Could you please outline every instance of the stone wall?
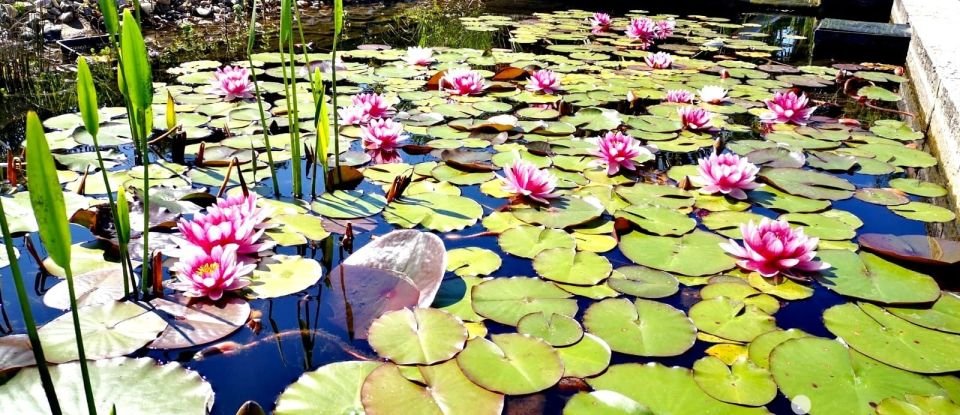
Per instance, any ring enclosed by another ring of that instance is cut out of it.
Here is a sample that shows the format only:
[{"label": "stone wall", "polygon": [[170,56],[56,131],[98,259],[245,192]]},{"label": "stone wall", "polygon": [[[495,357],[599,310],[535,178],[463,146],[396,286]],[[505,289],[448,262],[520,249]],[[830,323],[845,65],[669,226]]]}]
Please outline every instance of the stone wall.
[{"label": "stone wall", "polygon": [[894,23],[906,23],[912,25],[913,35],[907,57],[907,68],[915,94],[921,122],[926,131],[928,141],[941,162],[941,167],[951,194],[951,203],[955,212],[960,204],[960,39],[960,0],[896,0],[893,7],[891,18]]}]

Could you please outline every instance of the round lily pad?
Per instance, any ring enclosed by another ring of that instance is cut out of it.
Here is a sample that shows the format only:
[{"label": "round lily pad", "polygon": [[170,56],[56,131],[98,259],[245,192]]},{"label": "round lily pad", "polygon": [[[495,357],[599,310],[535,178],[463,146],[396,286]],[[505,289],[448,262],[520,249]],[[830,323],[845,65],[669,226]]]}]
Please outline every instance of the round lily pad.
[{"label": "round lily pad", "polygon": [[691,276],[699,276],[719,273],[731,269],[735,266],[735,261],[720,248],[719,244],[727,241],[723,237],[703,231],[695,231],[680,237],[666,237],[645,235],[638,232],[632,232],[622,237],[619,246],[624,255],[635,263],[649,267],[675,273]]},{"label": "round lily pad", "polygon": [[325,193],[319,196],[312,204],[312,209],[320,215],[328,218],[341,219],[351,219],[365,217],[374,215],[383,210],[386,205],[386,200],[383,196],[358,190],[343,191],[338,190],[331,193]]},{"label": "round lily pad", "polygon": [[808,170],[792,168],[772,168],[761,171],[760,176],[781,190],[793,195],[819,200],[840,200],[852,197],[855,186],[843,179],[824,173]]},{"label": "round lily pad", "polygon": [[476,384],[488,390],[511,395],[520,395],[538,392],[551,387],[558,382],[563,374],[563,365],[556,351],[546,343],[539,339],[521,334],[511,333],[491,336],[491,340],[476,338],[468,341],[466,348],[458,355],[456,361],[465,375]]},{"label": "round lily pad", "polygon": [[832,268],[821,272],[815,277],[824,287],[846,296],[889,304],[900,304],[923,303],[935,301],[940,295],[940,288],[936,281],[924,274],[907,269],[870,253],[862,252],[858,254],[847,250],[820,250],[819,258],[830,264]]},{"label": "round lily pad", "polygon": [[696,328],[683,312],[665,304],[649,300],[639,299],[632,303],[626,299],[606,299],[591,305],[586,311],[583,318],[585,328],[605,341],[613,351],[640,356],[675,356],[681,354],[693,346],[696,339]]},{"label": "round lily pad", "polygon": [[577,302],[571,294],[548,282],[534,278],[513,277],[511,278],[498,278],[486,281],[474,287],[471,291],[472,302],[474,310],[480,315],[503,324],[516,326],[522,317],[532,313],[541,312],[545,314],[557,314],[573,317],[578,309]]},{"label": "round lily pad", "polygon": [[315,260],[299,256],[279,255],[273,255],[269,263],[260,266],[267,268],[255,270],[250,278],[251,282],[247,289],[249,298],[276,298],[295,293],[307,288],[319,281],[323,274],[323,267]]},{"label": "round lily pad", "polygon": [[956,214],[952,211],[946,208],[923,202],[910,202],[910,203],[894,206],[887,207],[895,213],[906,218],[926,222],[950,222],[956,219]]},{"label": "round lily pad", "polygon": [[667,297],[672,295],[679,290],[679,283],[676,277],[669,273],[641,266],[626,266],[618,268],[612,272],[610,278],[607,283],[612,288],[621,293],[638,297],[651,299]]},{"label": "round lily pad", "polygon": [[729,340],[748,342],[762,334],[776,329],[775,319],[755,305],[750,305],[738,300],[721,296],[696,303],[689,311],[690,316],[697,328],[704,332]]},{"label": "round lily pad", "polygon": [[498,254],[490,250],[476,247],[468,247],[466,248],[460,248],[447,251],[447,272],[453,272],[460,277],[469,276],[490,275],[501,267],[502,260]]},{"label": "round lily pad", "polygon": [[573,396],[567,403],[563,411],[563,415],[654,415],[651,411],[644,406],[629,398],[619,393],[606,390],[598,390],[590,392],[581,392]]},{"label": "round lily pad", "polygon": [[386,364],[377,368],[367,376],[361,389],[361,400],[365,413],[370,415],[402,413],[407,414],[420,414],[453,415],[467,413],[482,415],[493,415],[502,413],[504,402],[503,395],[489,391],[474,384],[463,373],[456,362],[452,360],[441,364],[421,367],[417,370],[422,378],[422,385],[406,378],[398,366],[391,364]]},{"label": "round lily pad", "polygon": [[779,345],[789,340],[806,337],[812,337],[807,333],[798,329],[789,329],[787,330],[776,330],[765,333],[755,338],[748,346],[748,356],[751,361],[761,368],[769,368],[769,357],[771,352]]},{"label": "round lily pad", "polygon": [[750,360],[740,359],[729,366],[716,357],[709,356],[698,360],[693,364],[693,376],[696,383],[709,395],[719,400],[735,404],[751,406],[761,406],[767,404],[775,398],[777,393],[777,386],[769,372],[765,369],[754,364]]},{"label": "round lily pad", "polygon": [[[108,304],[84,307],[78,310],[81,335],[87,359],[101,359],[126,355],[138,350],[157,337],[168,326],[165,320],[147,308],[128,302],[114,302]],[[38,331],[47,361],[55,363],[67,362],[79,359],[72,315],[67,313],[44,325]]]},{"label": "round lily pad", "polygon": [[453,357],[462,349],[467,338],[467,331],[462,322],[454,316],[444,311],[430,308],[407,308],[383,314],[372,322],[368,330],[368,340],[372,348],[381,356],[400,364],[421,364],[426,365],[444,361]]},{"label": "round lily pad", "polygon": [[534,258],[540,253],[548,249],[561,248],[574,248],[576,243],[573,237],[563,230],[529,226],[524,225],[508,229],[502,232],[498,240],[499,245],[504,252],[521,257],[528,258]]},{"label": "round lily pad", "polygon": [[810,414],[837,414],[872,415],[876,404],[889,397],[901,397],[905,394],[934,395],[943,393],[941,387],[930,378],[885,365],[861,354],[834,340],[810,337],[789,340],[776,347],[770,355],[770,370],[782,393],[791,399],[806,398]]},{"label": "round lily pad", "polygon": [[361,399],[361,387],[368,375],[383,364],[379,362],[369,361],[347,361],[328,364],[313,371],[304,373],[298,380],[289,386],[279,396],[274,413],[278,415],[336,414],[357,413],[363,413],[364,408]]},{"label": "round lily pad", "polygon": [[577,342],[583,337],[583,329],[578,321],[565,315],[557,314],[546,314],[542,312],[535,312],[527,315],[520,319],[517,325],[517,331],[522,334],[525,334],[542,339],[549,344],[556,347],[568,346]]},{"label": "round lily pad", "polygon": [[942,373],[960,370],[960,355],[951,351],[960,350],[960,335],[936,331],[918,326],[900,318],[875,305],[868,303],[852,304],[848,303],[832,307],[824,312],[824,323],[828,329],[856,350],[878,361],[906,370],[922,373]]},{"label": "round lily pad", "polygon": [[559,229],[582,224],[599,217],[603,212],[603,207],[596,199],[587,199],[576,197],[562,197],[551,200],[548,207],[533,207],[510,210],[516,218],[526,223],[542,225],[546,227]]},{"label": "round lily pad", "polygon": [[448,232],[462,229],[475,224],[483,214],[483,209],[477,202],[466,197],[433,193],[424,193],[419,195],[405,196],[389,204],[384,212],[384,218],[390,223],[407,228],[413,228],[419,225],[425,228],[442,232]]},{"label": "round lily pad", "polygon": [[671,208],[666,208],[657,206],[643,205],[633,205],[624,208],[616,212],[614,216],[618,218],[624,218],[635,224],[641,228],[651,233],[658,235],[682,235],[691,231],[696,227],[696,221],[684,213]]},{"label": "round lily pad", "polygon": [[[117,414],[198,415],[208,414],[214,404],[214,393],[212,387],[196,372],[186,369],[177,362],[169,362],[161,366],[151,358],[117,358],[87,361],[87,365],[93,389],[93,400],[99,413],[108,414],[115,407]],[[10,414],[46,414],[51,413],[38,371],[35,367],[22,370],[0,387],[0,407]],[[79,361],[51,366],[49,370],[62,412],[72,414],[87,413]]]},{"label": "round lily pad", "polygon": [[552,248],[541,252],[533,259],[533,266],[540,277],[561,283],[589,286],[597,284],[608,277],[612,269],[610,262],[604,257],[592,252],[577,252],[573,249],[567,248]]},{"label": "round lily pad", "polygon": [[572,345],[564,347],[560,347],[556,349],[564,365],[564,377],[576,377],[583,378],[595,375],[605,370],[610,363],[612,352],[609,346],[601,338],[589,333],[584,333],[582,338],[577,342]]}]

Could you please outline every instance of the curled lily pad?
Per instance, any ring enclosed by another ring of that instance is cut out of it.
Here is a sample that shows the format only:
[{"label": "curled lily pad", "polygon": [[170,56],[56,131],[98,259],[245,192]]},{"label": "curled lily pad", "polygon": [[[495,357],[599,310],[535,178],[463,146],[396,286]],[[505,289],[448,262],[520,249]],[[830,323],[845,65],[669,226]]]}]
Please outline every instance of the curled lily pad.
[{"label": "curled lily pad", "polygon": [[861,354],[837,341],[812,337],[789,340],[776,347],[770,355],[770,370],[782,393],[793,400],[803,395],[808,401],[810,414],[841,414],[872,415],[876,404],[889,397],[900,397],[905,394],[938,395],[943,393],[939,385],[930,378],[885,365]]},{"label": "curled lily pad", "polygon": [[370,415],[399,413],[449,415],[468,413],[481,415],[488,414],[493,415],[501,413],[504,403],[503,395],[489,391],[476,385],[463,374],[456,361],[449,361],[441,364],[430,366],[421,366],[418,371],[423,380],[416,383],[405,377],[398,366],[391,364],[382,365],[369,374],[366,378],[361,389],[361,400],[365,413]]},{"label": "curled lily pad", "polygon": [[948,265],[960,262],[960,242],[952,240],[942,239],[924,235],[908,235],[876,234],[872,233],[860,235],[858,241],[862,247],[873,252],[898,259],[913,262],[937,265]]},{"label": "curled lily pad", "polygon": [[604,257],[592,252],[580,252],[567,248],[553,248],[542,251],[534,258],[533,263],[534,268],[541,277],[547,279],[561,283],[587,286],[596,284],[608,277],[612,269],[610,262]]},{"label": "curled lily pad", "polygon": [[922,373],[942,373],[960,370],[960,356],[951,351],[960,349],[960,335],[936,331],[918,326],[900,318],[875,305],[868,303],[852,304],[848,303],[832,307],[824,312],[824,322],[827,328],[854,349],[881,362],[906,370]]},{"label": "curled lily pad", "polygon": [[344,265],[376,268],[398,273],[413,284],[420,292],[418,303],[420,307],[429,307],[438,292],[446,267],[447,259],[442,239],[433,234],[411,230],[398,230],[389,233],[369,243],[342,262]]},{"label": "curled lily pad", "polygon": [[649,300],[639,299],[632,303],[625,299],[606,299],[591,305],[584,314],[584,326],[588,331],[604,340],[614,351],[641,356],[673,356],[680,355],[693,346],[696,339],[696,328],[683,312],[665,304]]},{"label": "curled lily pad", "polygon": [[275,413],[279,415],[290,415],[363,413],[363,405],[361,401],[361,387],[369,374],[383,364],[379,362],[365,361],[346,361],[328,364],[317,369],[303,374],[298,380],[281,393],[276,405]]},{"label": "curled lily pad", "polygon": [[643,364],[635,363],[613,365],[602,375],[586,380],[595,390],[610,390],[620,393],[649,408],[651,413],[660,414],[695,415],[760,415],[769,413],[763,408],[752,408],[730,404],[717,400],[703,392],[694,380],[690,370],[682,367],[669,367],[656,363]]},{"label": "curled lily pad", "polygon": [[819,257],[833,267],[817,275],[817,280],[825,287],[840,294],[866,300],[892,304],[925,303],[935,301],[940,295],[940,289],[935,280],[924,274],[907,269],[869,253],[856,253],[845,250],[820,250]]},{"label": "curled lily pad", "polygon": [[663,237],[646,235],[638,232],[633,232],[622,237],[620,244],[621,251],[630,259],[636,263],[648,267],[685,275],[696,276],[715,274],[731,269],[735,266],[735,261],[718,246],[727,240],[709,232],[695,231],[680,237]]},{"label": "curled lily pad", "polygon": [[13,334],[0,337],[0,372],[4,372],[8,370],[37,365],[29,339],[26,334]]},{"label": "curled lily pad", "polygon": [[[118,358],[88,361],[87,364],[93,389],[93,399],[99,413],[110,413],[114,407],[117,414],[194,415],[206,415],[214,404],[214,394],[211,386],[197,372],[183,368],[178,362],[171,362],[161,365],[149,358]],[[21,371],[9,381],[0,387],[0,406],[10,413],[23,414],[51,414],[37,368],[28,368]],[[50,374],[57,392],[61,409],[66,413],[86,413],[87,409],[81,378],[80,362],[71,362],[50,367]]]},{"label": "curled lily pad", "polygon": [[[153,340],[167,327],[167,323],[159,316],[151,311],[148,307],[128,302],[115,302],[102,305],[91,306],[78,309],[80,328],[87,359],[101,359],[121,356],[134,352]],[[49,362],[62,363],[79,359],[72,316],[66,313],[42,327],[38,331],[46,358]]]},{"label": "curled lily pad", "polygon": [[559,314],[571,317],[575,315],[578,309],[577,303],[571,294],[550,283],[535,278],[514,277],[510,278],[499,278],[486,281],[474,287],[471,292],[473,308],[480,315],[503,324],[514,326],[518,324],[521,318],[531,313],[540,312],[547,314]]},{"label": "curled lily pad", "polygon": [[466,348],[457,357],[457,362],[464,374],[472,381],[483,388],[496,392],[512,395],[530,394],[549,388],[558,382],[563,374],[563,365],[556,351],[542,340],[520,334],[511,333],[491,336],[491,340],[478,338],[468,341]]},{"label": "curled lily pad", "polygon": [[157,314],[164,318],[169,324],[163,332],[148,347],[152,349],[172,349],[192,347],[216,341],[229,335],[237,330],[246,323],[250,315],[250,304],[240,298],[227,298],[215,303],[205,300],[188,302],[186,297],[178,296],[172,301],[161,298],[153,299],[150,304],[158,309]]},{"label": "curled lily pad", "polygon": [[400,364],[432,364],[448,360],[457,354],[462,349],[467,338],[467,331],[462,322],[451,314],[440,310],[428,308],[415,308],[392,311],[384,314],[372,322],[368,332],[368,340],[372,348],[381,356]]}]

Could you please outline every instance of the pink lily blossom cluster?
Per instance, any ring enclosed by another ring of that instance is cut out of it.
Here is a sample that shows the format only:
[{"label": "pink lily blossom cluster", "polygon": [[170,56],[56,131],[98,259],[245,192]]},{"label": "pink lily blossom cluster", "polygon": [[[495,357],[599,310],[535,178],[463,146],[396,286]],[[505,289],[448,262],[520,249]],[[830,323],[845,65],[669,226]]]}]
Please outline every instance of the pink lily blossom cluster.
[{"label": "pink lily blossom cluster", "polygon": [[413,47],[409,47],[406,54],[403,59],[408,64],[416,66],[428,66],[436,60],[433,56],[433,49],[429,48]]},{"label": "pink lily blossom cluster", "polygon": [[812,106],[808,107],[808,98],[803,94],[798,95],[793,91],[786,92],[776,92],[773,98],[765,101],[768,111],[761,115],[761,120],[768,123],[790,123],[798,125],[806,125],[814,111],[818,107]]},{"label": "pink lily blossom cluster", "polygon": [[388,104],[382,96],[376,93],[362,93],[352,97],[351,105],[347,107],[339,109],[338,113],[344,125],[362,125],[368,123],[372,120],[385,118],[393,115],[395,111],[392,105]]},{"label": "pink lily blossom cluster", "polygon": [[691,179],[695,184],[701,187],[700,192],[706,194],[715,194],[720,193],[741,200],[748,198],[745,191],[755,189],[761,186],[756,180],[756,176],[759,172],[759,168],[744,157],[740,157],[735,154],[712,154],[709,158],[700,158],[698,169],[699,175]]},{"label": "pink lily blossom cluster", "polygon": [[694,94],[688,91],[684,90],[668,90],[666,93],[665,101],[670,103],[674,103],[691,104],[695,98]]},{"label": "pink lily blossom cluster", "polygon": [[644,59],[646,63],[650,68],[655,69],[669,69],[673,64],[673,60],[672,56],[668,53],[665,52],[649,53]]},{"label": "pink lily blossom cluster", "polygon": [[702,108],[690,105],[679,107],[677,110],[683,129],[694,131],[706,130],[712,127],[711,119],[712,115],[710,112]]},{"label": "pink lily blossom cluster", "polygon": [[256,206],[256,196],[252,192],[249,196],[238,195],[219,200],[216,205],[209,207],[206,214],[196,214],[192,220],[181,219],[177,226],[183,237],[178,240],[178,262],[171,268],[178,280],[170,285],[173,289],[183,291],[189,297],[205,297],[215,301],[221,299],[225,292],[241,289],[250,283],[244,277],[256,269],[256,259],[275,244],[262,240],[268,214],[265,210]]},{"label": "pink lily blossom cluster", "polygon": [[662,40],[672,35],[675,27],[675,22],[671,20],[657,21],[644,17],[631,19],[626,29],[626,35],[632,40],[637,43],[641,49],[647,49],[654,44],[654,40]]},{"label": "pink lily blossom cluster", "polygon": [[482,93],[487,87],[484,77],[479,72],[466,68],[457,68],[447,70],[439,83],[440,88],[446,90],[449,94],[461,96],[478,95]]},{"label": "pink lily blossom cluster", "polygon": [[223,97],[223,100],[228,102],[240,99],[248,99],[253,98],[253,94],[255,87],[253,83],[250,79],[250,71],[246,68],[238,66],[226,66],[218,69],[214,75],[211,91],[212,93]]},{"label": "pink lily blossom cluster", "polygon": [[645,147],[637,140],[618,131],[606,133],[603,137],[595,137],[587,139],[598,147],[591,150],[590,153],[599,158],[592,163],[597,165],[606,166],[607,170],[607,174],[611,176],[617,174],[621,168],[633,171],[636,170],[637,158],[642,158],[648,159],[653,157],[653,153],[649,148]]},{"label": "pink lily blossom cluster", "polygon": [[363,147],[375,160],[376,163],[391,163],[399,160],[399,155],[397,151],[400,147],[400,143],[407,140],[407,136],[403,133],[404,127],[401,123],[393,121],[392,119],[376,119],[361,128],[361,139]]},{"label": "pink lily blossom cluster", "polygon": [[500,178],[503,182],[503,190],[513,196],[513,200],[517,202],[525,200],[548,204],[550,199],[560,196],[555,191],[557,180],[555,176],[545,169],[539,169],[532,163],[518,157],[517,161],[505,168],[505,176]]},{"label": "pink lily blossom cluster", "polygon": [[545,94],[552,94],[560,90],[561,83],[559,78],[556,73],[548,69],[543,69],[537,71],[532,74],[526,86],[527,91],[544,93]]},{"label": "pink lily blossom cluster", "polygon": [[751,222],[740,227],[743,238],[742,246],[734,240],[719,244],[723,250],[737,259],[738,266],[745,270],[757,272],[768,278],[782,274],[786,276],[803,276],[798,274],[815,272],[830,268],[830,264],[814,260],[817,255],[818,238],[806,236],[802,228],[792,228],[787,221],[763,218],[758,225]]},{"label": "pink lily blossom cluster", "polygon": [[720,86],[708,85],[710,86],[705,86],[699,90],[700,101],[705,103],[714,104],[721,104],[729,100],[728,95],[728,90]]},{"label": "pink lily blossom cluster", "polygon": [[595,12],[590,20],[591,26],[591,33],[596,34],[603,33],[609,31],[612,24],[612,19],[610,15],[606,13],[599,12]]}]

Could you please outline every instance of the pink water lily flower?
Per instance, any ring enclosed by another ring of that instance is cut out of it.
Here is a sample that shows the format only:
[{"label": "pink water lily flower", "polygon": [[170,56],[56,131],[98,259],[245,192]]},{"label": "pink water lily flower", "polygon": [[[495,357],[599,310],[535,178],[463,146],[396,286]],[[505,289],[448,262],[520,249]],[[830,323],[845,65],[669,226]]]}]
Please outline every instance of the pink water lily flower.
[{"label": "pink water lily flower", "polygon": [[255,257],[274,246],[274,242],[262,242],[261,238],[264,232],[263,221],[256,218],[244,218],[235,210],[231,211],[215,210],[210,213],[208,208],[208,214],[196,214],[192,220],[181,219],[177,226],[183,237],[178,243],[181,252],[188,252],[194,247],[209,253],[217,246],[236,245],[237,255]]},{"label": "pink water lily flower", "polygon": [[520,159],[515,162],[511,165],[505,168],[505,177],[500,177],[504,181],[503,190],[513,195],[517,199],[527,198],[531,200],[546,204],[549,203],[548,199],[554,198],[560,196],[554,192],[557,179],[549,171],[538,169],[533,163]]},{"label": "pink water lily flower", "polygon": [[654,69],[667,69],[671,67],[673,63],[673,58],[669,53],[663,52],[649,53],[644,59],[648,66]]},{"label": "pink water lily flower", "polygon": [[481,94],[487,87],[484,77],[478,72],[468,69],[459,68],[448,70],[440,80],[439,86],[451,94],[464,96]]},{"label": "pink water lily flower", "polygon": [[631,171],[636,170],[636,163],[635,159],[643,155],[650,157],[653,156],[652,152],[635,139],[618,131],[606,133],[603,137],[595,137],[587,139],[598,147],[590,150],[590,153],[598,157],[597,164],[606,166],[607,170],[607,174],[611,176],[617,174],[622,167]]},{"label": "pink water lily flower", "polygon": [[683,103],[688,104],[693,102],[694,98],[694,94],[688,91],[684,90],[667,90],[665,101],[672,103]]},{"label": "pink water lily flower", "polygon": [[254,85],[249,79],[250,73],[247,68],[236,66],[227,66],[218,69],[214,75],[213,86],[211,92],[217,95],[223,96],[224,101],[232,101],[238,99],[246,99],[253,98]]},{"label": "pink water lily flower", "polygon": [[408,139],[403,133],[403,125],[390,119],[374,119],[367,125],[361,128],[361,137],[363,146],[365,150],[377,150],[386,152],[390,152],[395,150],[399,147],[399,143]]},{"label": "pink water lily flower", "polygon": [[677,111],[682,124],[682,128],[693,131],[709,129],[712,125],[711,122],[712,114],[704,109],[696,106],[681,106]]},{"label": "pink water lily flower", "polygon": [[541,92],[545,94],[553,94],[559,90],[561,84],[559,79],[555,72],[546,69],[536,71],[532,74],[526,86],[527,90],[535,92]]},{"label": "pink water lily flower", "polygon": [[347,107],[341,108],[338,111],[341,125],[360,125],[365,124],[370,121],[369,115],[364,107],[352,105]]},{"label": "pink water lily flower", "polygon": [[790,276],[796,276],[798,272],[815,272],[829,268],[830,264],[815,261],[819,239],[806,236],[802,228],[792,228],[787,221],[763,218],[757,226],[752,221],[748,224],[741,225],[740,229],[743,236],[743,247],[734,240],[720,244],[721,248],[729,254],[737,258],[737,265],[746,270],[758,272],[763,276],[768,278],[782,274]]},{"label": "pink water lily flower", "polygon": [[429,48],[413,47],[409,47],[403,60],[410,65],[423,66],[428,66],[435,61],[433,54],[433,49]]},{"label": "pink water lily flower", "polygon": [[671,20],[665,20],[661,21],[657,21],[654,33],[654,38],[661,40],[665,39],[672,35],[675,27],[675,21]]},{"label": "pink water lily flower", "polygon": [[699,95],[702,102],[713,104],[720,104],[729,100],[727,96],[728,90],[719,86],[714,86],[705,86],[699,90]]},{"label": "pink water lily flower", "polygon": [[657,27],[653,20],[646,18],[633,18],[627,27],[626,34],[632,40],[639,43],[639,45],[642,49],[646,49],[652,45],[654,39],[655,39]]},{"label": "pink water lily flower", "polygon": [[226,291],[231,291],[243,288],[250,282],[242,278],[254,271],[256,265],[243,263],[237,260],[237,245],[230,244],[223,246],[216,246],[209,252],[199,249],[192,249],[171,268],[176,275],[177,281],[171,284],[171,288],[185,292],[185,295],[192,297],[205,297],[215,301],[220,300]]},{"label": "pink water lily flower", "polygon": [[217,221],[240,220],[246,222],[251,222],[255,224],[255,228],[262,229],[269,227],[266,222],[269,216],[269,210],[257,206],[257,194],[251,192],[246,195],[242,193],[219,199],[215,205],[208,207],[205,216],[206,220]]},{"label": "pink water lily flower", "polygon": [[595,12],[592,17],[590,21],[592,29],[591,30],[593,34],[602,33],[608,31],[612,23],[612,19],[610,15],[606,13]]},{"label": "pink water lily flower", "polygon": [[366,114],[368,119],[384,118],[390,116],[394,111],[392,105],[388,104],[384,98],[380,95],[375,93],[362,93],[352,97],[352,103],[354,107],[362,108]]},{"label": "pink water lily flower", "polygon": [[706,194],[714,194],[721,193],[742,200],[747,198],[745,191],[755,189],[762,185],[755,182],[759,168],[744,157],[742,158],[735,154],[712,154],[709,158],[700,158],[698,169],[699,175],[692,178],[693,183],[701,187],[700,192]]},{"label": "pink water lily flower", "polygon": [[808,99],[802,92],[799,96],[792,90],[787,92],[777,92],[772,99],[765,101],[768,111],[761,115],[761,119],[765,122],[780,123],[791,123],[799,125],[806,125],[810,118],[816,107],[807,107],[808,103]]}]

